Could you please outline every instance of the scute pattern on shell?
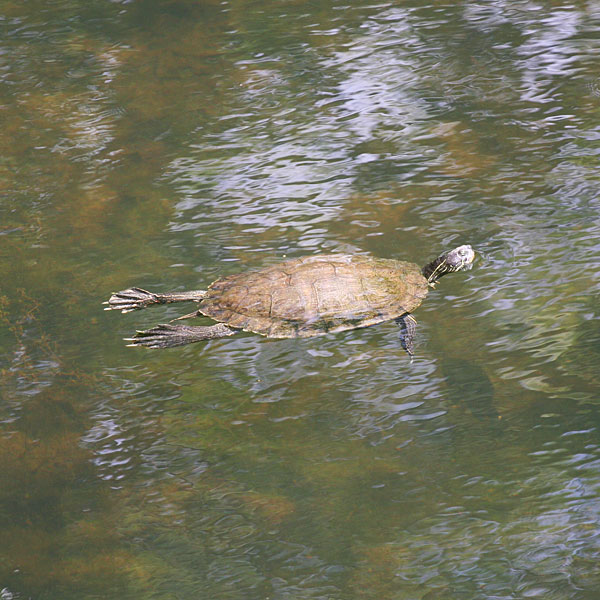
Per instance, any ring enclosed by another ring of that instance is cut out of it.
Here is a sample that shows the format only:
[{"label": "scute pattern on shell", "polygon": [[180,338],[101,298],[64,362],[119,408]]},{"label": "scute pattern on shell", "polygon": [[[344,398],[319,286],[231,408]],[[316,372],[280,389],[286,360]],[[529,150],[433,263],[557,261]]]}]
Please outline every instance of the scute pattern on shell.
[{"label": "scute pattern on shell", "polygon": [[224,277],[211,284],[199,308],[202,314],[233,327],[276,338],[317,336],[330,332],[364,327],[395,318],[418,307],[427,294],[428,285],[418,265],[408,262],[357,255],[333,254],[299,258],[259,270]]}]

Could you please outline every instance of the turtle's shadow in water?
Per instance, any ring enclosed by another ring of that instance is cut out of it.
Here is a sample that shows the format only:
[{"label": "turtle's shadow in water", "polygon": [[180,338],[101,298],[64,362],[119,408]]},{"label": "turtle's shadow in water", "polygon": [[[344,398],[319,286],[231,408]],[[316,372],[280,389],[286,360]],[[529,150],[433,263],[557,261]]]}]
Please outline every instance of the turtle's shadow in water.
[{"label": "turtle's shadow in water", "polygon": [[499,414],[495,405],[495,390],[490,378],[482,367],[471,361],[443,357],[438,363],[445,380],[447,399],[450,404],[465,410],[481,423],[487,423],[497,428],[499,421]]}]

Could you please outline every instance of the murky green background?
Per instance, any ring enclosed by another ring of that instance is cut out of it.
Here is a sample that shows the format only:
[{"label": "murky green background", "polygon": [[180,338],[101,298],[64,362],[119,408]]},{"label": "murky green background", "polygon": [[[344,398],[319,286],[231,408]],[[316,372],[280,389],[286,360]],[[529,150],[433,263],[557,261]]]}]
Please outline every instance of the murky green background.
[{"label": "murky green background", "polygon": [[[600,6],[599,2],[519,1],[454,2],[103,0],[3,0],[0,11],[0,599],[4,600],[137,599],[308,600],[598,599],[600,587],[600,272]],[[413,365],[402,350],[395,323],[305,340],[270,340],[247,334],[166,351],[126,348],[121,337],[192,310],[182,304],[123,315],[101,309],[111,292],[135,285],[158,291],[201,288],[218,276],[320,251],[361,252],[424,263],[459,243],[472,243],[480,255],[472,272],[446,277],[418,311],[419,329]]]}]

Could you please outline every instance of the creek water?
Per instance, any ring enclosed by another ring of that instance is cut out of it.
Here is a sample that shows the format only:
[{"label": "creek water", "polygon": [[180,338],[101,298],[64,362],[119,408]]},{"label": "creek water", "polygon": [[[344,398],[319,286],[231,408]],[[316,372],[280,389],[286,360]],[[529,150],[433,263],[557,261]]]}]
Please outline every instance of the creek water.
[{"label": "creek water", "polygon": [[[600,5],[595,1],[375,2],[76,0],[3,1],[0,13],[0,542],[0,598],[4,600],[134,599],[305,600],[598,599],[600,592],[600,272]],[[218,277],[316,253],[358,253],[425,263],[462,242],[472,244],[478,255],[472,271],[446,276],[415,313],[418,324],[414,361],[407,359],[394,322],[315,338],[272,340],[248,333],[163,351],[127,347],[122,337],[189,312],[194,306],[174,304],[123,315],[101,310],[111,292],[135,286],[157,291],[201,289]]]}]

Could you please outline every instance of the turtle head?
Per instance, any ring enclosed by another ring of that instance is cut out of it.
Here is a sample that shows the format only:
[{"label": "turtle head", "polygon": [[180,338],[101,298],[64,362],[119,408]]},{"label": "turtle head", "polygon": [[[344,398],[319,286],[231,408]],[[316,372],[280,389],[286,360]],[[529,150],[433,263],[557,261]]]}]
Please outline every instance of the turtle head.
[{"label": "turtle head", "polygon": [[452,250],[443,254],[427,265],[422,270],[423,276],[427,279],[430,284],[434,284],[439,278],[448,273],[454,272],[471,268],[473,261],[475,257],[475,253],[470,245],[462,245]]}]

